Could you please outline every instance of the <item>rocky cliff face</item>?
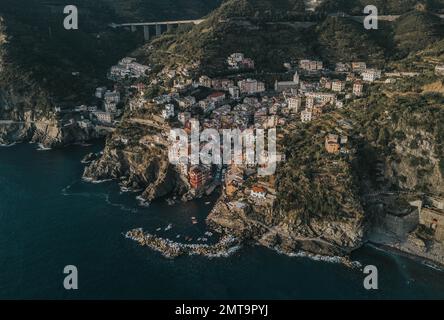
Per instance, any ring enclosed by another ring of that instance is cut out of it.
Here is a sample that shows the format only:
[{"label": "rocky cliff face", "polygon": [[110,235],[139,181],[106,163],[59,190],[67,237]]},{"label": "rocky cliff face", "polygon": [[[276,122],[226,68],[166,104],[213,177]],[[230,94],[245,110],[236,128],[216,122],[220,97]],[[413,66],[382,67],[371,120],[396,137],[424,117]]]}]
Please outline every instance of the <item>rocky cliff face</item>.
[{"label": "rocky cliff face", "polygon": [[386,163],[387,170],[386,174],[389,180],[392,184],[397,185],[400,189],[409,190],[422,190],[432,193],[439,194],[444,191],[444,182],[443,173],[440,168],[441,156],[436,153],[437,140],[435,136],[422,130],[412,130],[407,129],[405,139],[396,143],[394,150],[398,161],[391,161]]},{"label": "rocky cliff face", "polygon": [[352,218],[333,221],[326,219],[313,219],[309,225],[300,221],[292,222],[295,212],[281,210],[276,208],[266,208],[249,203],[245,205],[242,209],[231,206],[229,200],[223,195],[219,200],[207,219],[207,223],[217,231],[232,235],[245,241],[251,241],[276,250],[290,254],[301,251],[330,256],[344,255],[361,246],[363,242],[364,228],[363,215],[359,214]]},{"label": "rocky cliff face", "polygon": [[54,113],[47,111],[51,106],[51,102],[47,100],[42,96],[40,91],[29,91],[26,93],[20,93],[20,89],[18,90],[10,85],[7,87],[5,86],[0,89],[0,144],[6,145],[17,142],[24,142],[28,141],[41,144],[46,148],[61,147],[73,143],[86,141],[99,136],[93,129],[82,129],[77,124],[71,125],[63,126]]},{"label": "rocky cliff face", "polygon": [[146,119],[126,119],[108,140],[104,152],[98,159],[94,161],[85,169],[84,178],[88,180],[97,181],[112,179],[117,180],[121,187],[133,190],[143,191],[141,196],[144,201],[148,202],[167,195],[171,193],[183,193],[184,187],[176,172],[172,167],[168,159],[168,152],[166,138],[163,134],[170,131],[161,123]]}]

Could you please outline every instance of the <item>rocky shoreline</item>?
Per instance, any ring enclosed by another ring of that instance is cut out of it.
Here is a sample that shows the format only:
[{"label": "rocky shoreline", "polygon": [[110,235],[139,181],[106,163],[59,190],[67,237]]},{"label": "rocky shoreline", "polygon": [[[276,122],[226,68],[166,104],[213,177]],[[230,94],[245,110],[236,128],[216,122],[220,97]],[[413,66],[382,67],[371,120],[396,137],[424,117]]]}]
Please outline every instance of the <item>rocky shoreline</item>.
[{"label": "rocky shoreline", "polygon": [[393,252],[397,254],[405,256],[412,259],[431,266],[438,269],[444,270],[444,244],[435,241],[432,246],[426,247],[425,244],[412,233],[404,239],[401,239],[393,235],[379,232],[380,233],[373,233],[369,238],[369,244],[373,246],[389,252]]},{"label": "rocky shoreline", "polygon": [[77,126],[69,127],[61,127],[56,121],[47,119],[42,119],[37,121],[24,121],[23,123],[5,122],[0,124],[0,145],[4,146],[8,146],[15,143],[28,142],[39,144],[43,150],[44,149],[58,148],[77,143],[88,141],[102,137],[102,135],[93,130],[83,129]]}]

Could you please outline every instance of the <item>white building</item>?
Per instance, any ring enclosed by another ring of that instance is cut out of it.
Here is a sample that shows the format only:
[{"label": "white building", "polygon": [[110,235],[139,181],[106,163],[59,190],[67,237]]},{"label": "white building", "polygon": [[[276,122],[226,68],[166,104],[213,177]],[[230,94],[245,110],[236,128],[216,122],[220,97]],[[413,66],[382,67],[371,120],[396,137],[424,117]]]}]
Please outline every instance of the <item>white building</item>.
[{"label": "white building", "polygon": [[185,125],[191,118],[191,113],[189,112],[181,112],[180,114],[179,112],[178,118],[179,122],[183,124],[185,127]]},{"label": "white building", "polygon": [[247,80],[242,80],[238,82],[238,87],[240,88],[240,92],[246,94],[251,94],[260,93],[265,91],[265,84],[262,82],[252,79],[245,79]]},{"label": "white building", "polygon": [[196,99],[192,96],[188,96],[181,98],[177,99],[177,101],[180,107],[183,108],[188,108],[192,106],[196,103]]},{"label": "white building", "polygon": [[162,115],[164,119],[169,119],[174,117],[175,113],[174,105],[170,104],[167,104],[162,112]]},{"label": "white building", "polygon": [[297,113],[301,107],[302,105],[302,98],[300,97],[292,97],[288,99],[288,106],[289,110],[293,112],[293,113]]},{"label": "white building", "polygon": [[314,97],[307,97],[306,100],[306,108],[308,109],[312,109],[314,107],[315,101]]},{"label": "white building", "polygon": [[109,89],[104,95],[104,98],[105,102],[115,102],[117,105],[120,101],[120,93],[117,91],[113,91],[112,93]]},{"label": "white building", "polygon": [[381,78],[381,71],[376,69],[366,69],[362,74],[363,79],[364,81],[373,82]]},{"label": "white building", "polygon": [[311,111],[307,110],[303,110],[301,113],[301,119],[302,123],[307,123],[312,121],[312,119],[313,115]]},{"label": "white building", "polygon": [[363,90],[363,86],[362,82],[361,82],[357,81],[359,82],[355,82],[353,86],[353,94],[357,96],[362,96]]},{"label": "white building", "polygon": [[199,83],[201,86],[211,88],[212,86],[212,79],[207,76],[204,75],[199,78]]},{"label": "white building", "polygon": [[111,113],[116,113],[117,111],[117,103],[115,101],[111,100],[112,101],[105,101],[104,106],[106,112]]},{"label": "white building", "polygon": [[435,74],[438,75],[443,76],[444,74],[444,65],[437,65],[435,68]]},{"label": "white building", "polygon": [[340,100],[337,100],[335,105],[336,105],[337,108],[340,109],[344,107],[344,102]]},{"label": "white building", "polygon": [[94,114],[99,122],[106,124],[111,124],[113,120],[113,116],[111,113],[107,112],[99,111],[95,111]]},{"label": "white building", "polygon": [[233,100],[234,99],[239,99],[240,97],[240,91],[239,87],[235,86],[231,86],[230,88],[229,86],[229,93]]},{"label": "white building", "polygon": [[312,72],[319,71],[323,70],[323,63],[322,61],[310,60],[300,60],[299,67],[303,70]]},{"label": "white building", "polygon": [[336,80],[332,82],[332,91],[337,92],[343,92],[341,91],[345,90],[345,83],[344,81]]},{"label": "white building", "polygon": [[313,98],[316,102],[323,103],[333,103],[336,99],[336,95],[332,93],[314,92],[308,92],[305,94],[307,98]]},{"label": "white building", "polygon": [[346,63],[344,63],[338,62],[340,63],[336,63],[335,71],[339,73],[342,73],[349,72],[351,67],[350,68],[350,64]]},{"label": "white building", "polygon": [[233,53],[228,57],[227,62],[230,68],[236,69],[241,62],[245,59],[245,57],[243,53]]}]

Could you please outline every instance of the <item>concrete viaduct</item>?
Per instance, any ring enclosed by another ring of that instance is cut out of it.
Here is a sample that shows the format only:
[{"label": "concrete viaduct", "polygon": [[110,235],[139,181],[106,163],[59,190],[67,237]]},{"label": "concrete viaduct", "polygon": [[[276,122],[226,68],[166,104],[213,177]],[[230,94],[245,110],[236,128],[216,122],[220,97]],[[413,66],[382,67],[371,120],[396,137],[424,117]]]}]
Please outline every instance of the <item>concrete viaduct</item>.
[{"label": "concrete viaduct", "polygon": [[162,33],[162,26],[166,26],[167,30],[171,30],[174,26],[183,25],[197,25],[205,21],[204,19],[200,19],[196,20],[182,20],[172,21],[150,22],[130,23],[114,24],[110,24],[110,27],[115,28],[129,28],[132,32],[136,32],[138,28],[143,28],[144,34],[144,39],[148,42],[151,38],[151,28],[154,27],[155,31],[155,36],[160,36]]},{"label": "concrete viaduct", "polygon": [[[144,40],[149,41],[152,36],[160,36],[163,32],[162,27],[165,26],[167,30],[171,30],[174,27],[180,25],[197,25],[205,21],[205,19],[199,19],[197,20],[184,20],[170,21],[150,22],[128,23],[115,24],[115,23],[108,25],[113,28],[126,28],[132,32],[136,32],[138,28],[143,28],[144,36]],[[366,16],[353,16],[343,13],[332,13],[328,15],[331,16],[351,19],[361,23],[363,22]],[[384,21],[393,22],[397,20],[401,15],[379,15],[378,18],[379,21]],[[435,15],[444,20],[444,15],[440,14],[435,14]],[[151,32],[151,27],[156,31],[153,35]],[[316,22],[299,22],[302,23],[308,23],[312,24]]]}]

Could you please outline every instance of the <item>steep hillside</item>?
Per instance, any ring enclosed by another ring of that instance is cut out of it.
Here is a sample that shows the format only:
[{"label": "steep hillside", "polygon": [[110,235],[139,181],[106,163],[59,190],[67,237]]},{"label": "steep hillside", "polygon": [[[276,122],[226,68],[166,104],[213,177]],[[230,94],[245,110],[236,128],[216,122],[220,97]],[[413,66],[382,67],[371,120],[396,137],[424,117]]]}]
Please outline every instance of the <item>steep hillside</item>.
[{"label": "steep hillside", "polygon": [[[70,107],[91,102],[93,91],[99,85],[107,84],[106,73],[110,66],[144,43],[142,35],[109,28],[108,24],[121,18],[127,20],[134,17],[124,16],[122,12],[116,13],[123,1],[97,1],[77,0],[70,2],[79,8],[79,30],[65,30],[63,26],[65,2],[58,0],[50,2],[39,0],[28,0],[14,1],[6,0],[0,7],[0,42],[0,119],[26,122],[26,124],[2,126],[0,134],[0,143],[7,143],[15,141],[32,139],[38,141],[42,140],[40,136],[36,138],[34,122],[42,120],[51,124],[52,139],[42,139],[50,144],[63,145],[64,138],[57,126],[53,111],[55,106]],[[186,11],[177,6],[176,11],[171,11],[169,16],[163,12],[158,15],[163,18],[174,18],[175,12],[181,11],[180,17],[191,18]],[[155,6],[163,1],[149,1],[145,4],[152,9],[149,19],[157,15],[156,10],[163,6]],[[209,7],[199,6],[193,9],[197,16],[205,15]],[[143,12],[134,7],[132,12],[145,19]],[[195,6],[203,2],[196,1]]]},{"label": "steep hillside", "polygon": [[365,60],[377,65],[383,63],[385,58],[385,48],[379,42],[378,38],[384,36],[384,30],[379,30],[376,32],[369,32],[363,28],[361,24],[352,20],[333,17],[329,17],[316,28],[317,40],[319,44],[317,50],[322,57],[329,62],[344,61]]},{"label": "steep hillside", "polygon": [[134,22],[141,21],[156,21],[165,20],[196,19],[202,17],[212,10],[214,10],[223,0],[165,0],[161,1],[157,0],[101,0],[111,7],[115,13],[116,21],[121,21],[126,22],[130,21]]},{"label": "steep hillside", "polygon": [[[359,176],[365,176],[371,183],[371,188],[378,191],[388,189],[403,190],[441,194],[444,190],[444,151],[443,147],[444,137],[444,128],[442,124],[444,120],[443,97],[441,90],[442,86],[442,79],[434,75],[432,71],[423,70],[423,75],[410,79],[400,80],[393,84],[383,86],[378,84],[372,89],[372,93],[369,97],[355,101],[350,107],[349,113],[357,125],[357,129],[364,140],[360,143],[359,153],[360,157]],[[379,168],[379,175],[385,176],[383,180],[378,179],[378,166],[382,165],[383,169]]]},{"label": "steep hillside", "polygon": [[155,61],[164,65],[173,65],[178,62],[200,61],[202,67],[207,73],[212,74],[219,72],[224,68],[224,61],[229,54],[240,51],[254,59],[260,69],[269,70],[281,69],[283,64],[289,57],[297,59],[311,53],[311,36],[304,31],[307,26],[286,21],[281,22],[280,19],[286,19],[293,14],[302,13],[303,9],[300,5],[301,1],[292,1],[282,0],[277,2],[266,0],[244,0],[238,1],[228,0],[219,8],[209,15],[205,22],[190,29],[185,28],[174,34],[167,34],[149,44],[156,49],[151,51],[147,46],[138,51],[138,55],[146,56],[146,60]]},{"label": "steep hillside", "polygon": [[417,11],[413,11],[402,16],[396,21],[393,27],[393,38],[398,57],[404,57],[410,54],[426,48],[435,42],[442,39],[444,36],[444,24],[443,20],[431,14]]},{"label": "steep hillside", "polygon": [[335,12],[345,12],[354,15],[363,15],[363,9],[368,5],[373,5],[377,7],[379,14],[388,15],[397,15],[406,13],[416,8],[426,8],[430,10],[442,10],[444,7],[444,1],[440,0],[326,0],[318,7],[318,11],[326,13]]}]

